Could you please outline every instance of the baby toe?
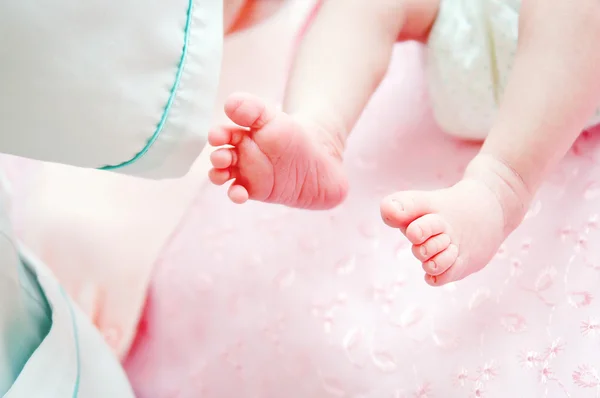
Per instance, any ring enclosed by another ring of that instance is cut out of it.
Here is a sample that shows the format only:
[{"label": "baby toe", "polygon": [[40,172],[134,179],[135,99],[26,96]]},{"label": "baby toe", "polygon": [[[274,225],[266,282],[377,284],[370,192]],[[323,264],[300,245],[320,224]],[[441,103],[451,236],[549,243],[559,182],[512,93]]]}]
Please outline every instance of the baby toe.
[{"label": "baby toe", "polygon": [[241,185],[237,184],[234,183],[229,189],[228,191],[228,195],[232,202],[236,203],[237,204],[242,204],[246,202],[249,198],[249,194],[246,188]]},{"label": "baby toe", "polygon": [[408,239],[415,245],[420,245],[430,238],[441,233],[447,232],[447,225],[441,216],[434,214],[427,214],[411,222],[407,228],[405,233]]},{"label": "baby toe", "polygon": [[448,234],[442,233],[443,234],[436,235],[430,238],[420,245],[413,245],[413,253],[417,259],[423,262],[428,260],[442,251],[448,248],[451,242],[451,238]]},{"label": "baby toe", "polygon": [[455,244],[450,244],[447,248],[428,260],[423,263],[423,268],[427,274],[434,276],[438,276],[450,269],[457,259],[459,253],[458,248]]},{"label": "baby toe", "polygon": [[381,211],[381,216],[385,223],[392,227],[401,229],[404,231],[411,222],[420,217],[432,211],[432,207],[430,202],[429,197],[426,193],[414,191],[415,192],[401,192],[390,195],[383,200],[380,207]]},{"label": "baby toe", "polygon": [[215,147],[222,146],[230,144],[232,137],[232,132],[230,129],[219,126],[211,128],[208,134],[208,141],[210,145]]},{"label": "baby toe", "polygon": [[225,113],[233,122],[240,126],[255,129],[260,129],[274,118],[276,113],[275,107],[267,105],[265,101],[255,96],[244,93],[237,93],[232,95],[226,100],[225,107]]},{"label": "baby toe", "polygon": [[211,162],[214,167],[218,169],[222,169],[230,167],[235,165],[237,158],[237,154],[233,149],[225,148],[220,148],[211,153],[210,158]]},{"label": "baby toe", "polygon": [[233,178],[230,170],[228,169],[218,169],[212,168],[214,169],[210,169],[208,175],[211,182],[216,185],[222,185],[226,183],[228,181]]},{"label": "baby toe", "polygon": [[444,273],[437,275],[426,274],[425,279],[426,283],[432,286],[442,286],[454,282],[461,280],[465,277],[464,270],[461,258],[459,257]]}]

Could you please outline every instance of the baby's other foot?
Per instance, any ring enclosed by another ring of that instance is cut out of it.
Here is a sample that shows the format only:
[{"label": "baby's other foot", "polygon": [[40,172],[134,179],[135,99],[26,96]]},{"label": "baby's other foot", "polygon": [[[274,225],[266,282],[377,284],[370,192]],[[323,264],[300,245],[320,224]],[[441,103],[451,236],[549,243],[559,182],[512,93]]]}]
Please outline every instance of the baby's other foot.
[{"label": "baby's other foot", "polygon": [[413,245],[413,254],[422,264],[426,274],[425,279],[430,285],[438,286],[459,280],[485,267],[495,254],[504,240],[521,222],[529,203],[529,195],[522,182],[509,168],[499,161],[489,157],[480,156],[472,162],[463,179],[452,187],[428,192],[423,191],[399,192],[384,199],[381,208],[382,217],[389,226],[399,228]]},{"label": "baby's other foot", "polygon": [[343,168],[341,155],[342,149],[331,134],[318,126],[297,119],[268,105],[259,98],[245,94],[234,94],[227,99],[225,106],[225,111],[228,117],[240,127],[222,127],[212,130],[209,134],[209,143],[213,146],[229,146],[215,150],[211,156],[212,168],[209,173],[210,180],[215,184],[221,185],[232,179],[236,180],[229,189],[228,195],[234,203],[244,203],[249,199],[301,208],[318,209],[326,209],[334,207],[343,201],[347,193],[348,185]]}]

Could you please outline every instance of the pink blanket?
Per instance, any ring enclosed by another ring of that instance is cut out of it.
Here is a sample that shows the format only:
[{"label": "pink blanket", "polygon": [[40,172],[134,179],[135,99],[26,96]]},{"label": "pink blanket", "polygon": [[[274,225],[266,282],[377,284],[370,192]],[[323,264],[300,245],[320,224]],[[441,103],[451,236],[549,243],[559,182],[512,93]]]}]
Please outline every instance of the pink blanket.
[{"label": "pink blanket", "polygon": [[421,267],[411,256],[409,246],[401,234],[382,225],[378,205],[381,196],[401,189],[441,187],[455,182],[477,148],[446,137],[435,125],[428,107],[421,49],[412,44],[398,45],[388,78],[374,97],[351,138],[345,166],[351,178],[351,194],[344,206],[329,212],[307,212],[254,203],[237,207],[226,200],[225,189],[205,185],[156,267],[145,313],[126,367],[140,397],[258,397],[262,398],[349,397],[355,398],[472,397],[597,397],[600,391],[600,165],[600,136],[586,132],[542,189],[527,218],[485,270],[463,282],[436,290],[423,284]]},{"label": "pink blanket", "polygon": [[[449,139],[433,124],[425,89],[422,52],[415,44],[398,45],[389,74],[351,138],[346,165],[351,178],[351,194],[345,206],[329,212],[306,212],[257,204],[235,206],[226,201],[224,189],[204,185],[155,267],[147,303],[134,345],[124,364],[140,398],[226,398],[289,398],[540,397],[598,397],[600,390],[600,164],[600,135],[586,132],[543,188],[522,227],[515,232],[489,267],[463,282],[440,289],[428,288],[422,280],[422,273],[400,233],[382,225],[377,204],[383,195],[405,188],[434,188],[454,182],[477,148]],[[280,92],[292,35],[285,33],[302,23],[282,21],[229,40],[222,94],[242,88],[266,96]],[[22,165],[11,160],[4,164],[20,178]]]}]

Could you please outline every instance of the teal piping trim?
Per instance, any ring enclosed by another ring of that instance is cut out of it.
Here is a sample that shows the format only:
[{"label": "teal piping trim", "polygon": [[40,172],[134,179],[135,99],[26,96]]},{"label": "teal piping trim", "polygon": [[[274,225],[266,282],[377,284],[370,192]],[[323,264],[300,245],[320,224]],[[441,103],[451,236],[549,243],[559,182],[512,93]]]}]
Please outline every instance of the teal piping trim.
[{"label": "teal piping trim", "polygon": [[171,89],[170,95],[166,104],[161,118],[152,136],[141,151],[136,154],[133,158],[129,160],[116,165],[108,165],[100,168],[100,170],[115,170],[129,165],[135,162],[145,155],[159,137],[166,122],[174,101],[180,82],[188,52],[188,48],[190,33],[192,14],[193,4],[194,0],[188,0],[188,4],[185,27],[184,34],[184,41],[182,51],[177,70],[174,83]]},{"label": "teal piping trim", "polygon": [[68,306],[71,317],[74,338],[75,342],[76,358],[77,364],[76,373],[76,378],[72,396],[72,398],[78,398],[78,396],[80,385],[81,369],[80,346],[78,330],[76,320],[76,316],[72,305],[66,293],[62,287],[60,287],[61,292]]}]

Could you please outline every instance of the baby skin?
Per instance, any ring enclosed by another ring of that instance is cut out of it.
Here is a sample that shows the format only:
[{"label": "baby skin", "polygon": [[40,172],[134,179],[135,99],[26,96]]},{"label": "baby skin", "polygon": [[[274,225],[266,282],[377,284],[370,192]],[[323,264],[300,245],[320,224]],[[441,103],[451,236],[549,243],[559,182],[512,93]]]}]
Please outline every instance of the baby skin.
[{"label": "baby skin", "polygon": [[[594,66],[600,63],[600,3],[596,0],[565,1],[561,0],[522,0],[518,51],[498,115],[479,153],[469,164],[462,179],[452,187],[433,191],[398,192],[383,199],[381,206],[382,219],[390,226],[398,229],[413,243],[413,254],[422,263],[427,283],[436,287],[459,280],[485,267],[505,239],[521,222],[532,199],[547,173],[566,153],[600,102],[600,78]],[[208,173],[212,182],[221,185],[233,179],[228,195],[234,203],[243,203],[249,199],[308,209],[328,209],[344,201],[348,187],[342,164],[345,142],[366,104],[386,73],[393,45],[399,40],[416,40],[425,42],[436,17],[440,0],[325,0],[300,47],[290,79],[282,112],[261,99],[245,94],[233,94],[225,105],[225,113],[237,127],[219,127],[210,132],[210,145],[222,147],[212,154],[213,169]]]}]

